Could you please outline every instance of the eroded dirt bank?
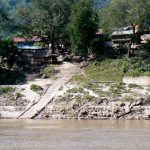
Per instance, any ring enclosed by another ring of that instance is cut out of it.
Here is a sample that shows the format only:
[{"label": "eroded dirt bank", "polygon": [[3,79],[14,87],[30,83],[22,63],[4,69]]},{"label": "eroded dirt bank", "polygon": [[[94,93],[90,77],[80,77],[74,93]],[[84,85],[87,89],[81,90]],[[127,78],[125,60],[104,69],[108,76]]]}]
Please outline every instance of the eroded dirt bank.
[{"label": "eroded dirt bank", "polygon": [[118,97],[112,98],[104,97],[106,98],[94,98],[96,99],[90,102],[87,102],[83,104],[76,103],[72,101],[70,102],[54,102],[46,107],[46,108],[39,117],[39,118],[50,119],[127,119],[131,120],[131,119],[135,120],[144,119],[150,119],[150,108],[149,101],[150,101],[149,97],[140,97],[132,101],[123,101],[123,99]]},{"label": "eroded dirt bank", "polygon": [[[5,88],[11,93],[4,95],[0,95],[0,118],[17,118],[24,112],[33,106],[35,109],[39,101],[38,109],[42,103],[42,110],[36,118],[47,119],[136,119],[150,119],[150,87],[144,87],[136,85],[127,85],[122,83],[100,82],[94,82],[88,79],[87,79],[80,84],[78,83],[77,79],[82,81],[79,75],[75,78],[72,76],[79,74],[84,75],[84,71],[76,64],[66,63],[57,67],[60,71],[54,79],[43,79],[39,78],[21,85],[11,86],[11,88]],[[53,94],[55,96],[50,99],[50,94],[51,96],[53,90],[48,90],[54,83],[61,84],[60,82],[58,83],[56,82],[61,78],[67,78],[71,79],[69,82],[65,83]],[[32,84],[40,85],[44,89],[41,91],[34,91],[30,89]],[[46,102],[43,106],[43,101],[42,96]]]}]

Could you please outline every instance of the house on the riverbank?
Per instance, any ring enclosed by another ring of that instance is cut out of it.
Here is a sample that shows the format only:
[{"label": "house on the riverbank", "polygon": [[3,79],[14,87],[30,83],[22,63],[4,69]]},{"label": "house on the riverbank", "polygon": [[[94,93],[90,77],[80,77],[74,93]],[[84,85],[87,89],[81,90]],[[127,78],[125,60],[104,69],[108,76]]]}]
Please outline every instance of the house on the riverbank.
[{"label": "house on the riverbank", "polygon": [[95,54],[95,55],[99,56],[97,55],[106,55],[111,53],[112,49],[111,39],[109,34],[103,32],[103,29],[99,29],[95,36],[94,43],[93,41],[93,46]]},{"label": "house on the riverbank", "polygon": [[25,62],[35,63],[42,62],[49,62],[50,60],[49,56],[49,52],[46,48],[46,47],[42,45],[46,44],[46,38],[35,36],[31,37],[33,38],[17,37],[16,36],[13,40],[14,44],[15,43],[19,50],[20,55]]},{"label": "house on the riverbank", "polygon": [[[113,32],[111,36],[112,36],[112,42],[115,44],[120,44],[129,43],[131,40],[131,35],[133,35],[133,30],[132,26],[127,26],[129,27],[124,27],[117,29]],[[136,29],[135,34],[137,31]]]},{"label": "house on the riverbank", "polygon": [[47,45],[48,47],[48,41],[47,37],[35,36],[34,36],[30,38],[28,37],[14,37],[13,40],[14,44],[20,49],[24,49],[22,48],[26,47],[24,48],[28,47],[39,46],[39,45],[44,47],[45,46]]}]

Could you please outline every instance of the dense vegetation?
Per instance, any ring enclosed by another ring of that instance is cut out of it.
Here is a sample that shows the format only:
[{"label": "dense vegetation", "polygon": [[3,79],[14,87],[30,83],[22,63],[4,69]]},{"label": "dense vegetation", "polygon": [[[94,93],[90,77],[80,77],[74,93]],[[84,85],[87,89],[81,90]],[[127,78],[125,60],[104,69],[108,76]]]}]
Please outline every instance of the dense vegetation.
[{"label": "dense vegetation", "polygon": [[[20,0],[22,1],[14,0],[1,0],[3,4],[4,3],[7,7],[8,8],[13,9],[11,8],[15,9],[16,7],[20,7],[22,4],[22,6],[27,5],[30,3],[31,3],[32,0]],[[94,0],[94,4],[97,9],[102,8],[106,6],[110,3],[111,0]]]},{"label": "dense vegetation", "polygon": [[150,5],[150,1],[148,0],[112,0],[109,6],[105,8],[102,9],[102,11],[100,11],[100,23],[103,29],[107,30],[105,31],[111,31],[115,29],[113,28],[127,26],[132,25],[132,26],[136,25],[140,25],[142,27],[149,27],[150,25],[150,13],[149,9]]},{"label": "dense vegetation", "polygon": [[[54,54],[60,47],[61,44],[71,51],[71,54],[79,55],[87,58],[89,54],[99,54],[98,51],[101,51],[102,46],[96,43],[103,43],[105,39],[101,38],[98,41],[96,38],[96,33],[101,27],[106,33],[110,33],[117,28],[125,26],[132,26],[133,34],[129,43],[127,43],[127,48],[126,54],[132,58],[130,60],[122,59],[123,63],[119,61],[119,69],[111,66],[112,62],[109,62],[112,70],[110,71],[120,74],[120,78],[124,75],[149,75],[149,69],[150,43],[148,42],[140,47],[138,53],[131,55],[131,44],[139,44],[135,32],[135,28],[137,24],[140,28],[139,36],[146,30],[148,31],[150,26],[150,10],[149,12],[150,4],[150,0],[82,0],[20,0],[22,1],[14,0],[1,0],[0,11],[0,69],[2,70],[3,67],[9,68],[13,67],[13,64],[17,62],[16,59],[18,55],[17,49],[14,45],[11,38],[15,36],[24,36],[31,37],[34,35],[43,36],[47,36],[47,44],[51,44],[51,50]],[[111,58],[124,58],[124,53],[120,53],[118,51],[111,54]],[[1,74],[1,78],[5,80],[5,75]],[[103,53],[103,57],[107,59],[107,58]],[[98,71],[103,73],[103,69]],[[95,76],[90,76],[93,78]]]}]

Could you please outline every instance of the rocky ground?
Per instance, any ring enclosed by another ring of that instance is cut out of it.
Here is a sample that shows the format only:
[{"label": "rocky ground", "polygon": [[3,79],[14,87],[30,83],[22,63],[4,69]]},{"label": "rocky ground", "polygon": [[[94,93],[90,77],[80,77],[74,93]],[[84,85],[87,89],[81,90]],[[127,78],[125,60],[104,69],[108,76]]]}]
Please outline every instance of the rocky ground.
[{"label": "rocky ground", "polygon": [[[4,91],[2,93],[0,92],[0,114],[1,118],[15,118],[18,116],[34,103],[40,98],[40,96],[44,91],[53,81],[50,79],[45,79],[35,78],[31,80],[29,80],[25,83],[18,85],[9,85],[5,86],[1,85],[0,87],[0,91]],[[40,90],[34,91],[31,89],[31,85],[35,85],[39,86],[43,88],[43,90]],[[13,89],[14,90],[9,90],[9,89]]]},{"label": "rocky ground", "polygon": [[150,107],[149,103],[150,99],[147,97],[138,97],[140,98],[133,100],[135,101],[128,102],[130,101],[125,101],[123,102],[119,97],[117,98],[111,98],[113,99],[107,98],[98,98],[95,100],[91,102],[88,102],[82,105],[75,103],[67,103],[63,102],[59,103],[54,103],[48,106],[47,107],[43,113],[39,116],[39,118],[57,119],[131,119],[150,119]]},{"label": "rocky ground", "polygon": [[[150,119],[150,102],[149,87],[140,87],[138,86],[130,89],[127,85],[123,85],[127,88],[125,90],[120,93],[116,93],[111,95],[108,90],[111,89],[111,86],[104,86],[106,87],[98,86],[100,87],[99,91],[101,91],[100,94],[97,91],[85,88],[86,89],[83,89],[76,86],[78,85],[72,84],[68,84],[60,90],[58,95],[57,95],[53,101],[53,103],[50,103],[38,118],[51,119],[131,119]],[[103,95],[107,93],[109,95]],[[103,91],[105,93],[102,93],[102,89]]]},{"label": "rocky ground", "polygon": [[[83,80],[80,76],[75,76],[70,81],[60,88],[55,97],[45,108],[42,112],[37,118],[48,119],[150,119],[150,86],[140,86],[133,84],[127,85],[123,83],[103,82],[96,82],[90,79]],[[59,74],[57,74],[56,79],[46,79],[36,78],[29,80],[25,83],[21,85],[7,86],[6,85],[6,89],[1,88],[5,86],[0,86],[0,114],[0,118],[16,118],[28,108],[36,102],[38,102],[40,98],[42,93],[52,84],[58,79],[71,73],[70,69],[70,65],[64,64],[66,65],[62,65],[57,69],[61,70]],[[33,84],[41,86],[44,89],[41,91],[34,91],[30,89]],[[80,71],[86,79],[83,69],[80,68]],[[46,94],[51,94],[50,92]],[[65,66],[66,68],[62,68]]]},{"label": "rocky ground", "polygon": [[[0,117],[3,118],[17,118],[27,110],[32,107],[41,100],[42,96],[46,95],[47,94],[46,100],[50,102],[49,97],[47,97],[52,94],[49,90],[51,87],[51,86],[56,88],[58,86],[58,88],[61,84],[62,83],[56,82],[60,79],[64,81],[66,81],[66,79],[67,77],[69,81],[71,77],[81,71],[79,71],[79,69],[78,65],[75,65],[71,63],[64,62],[62,65],[56,66],[54,64],[54,67],[52,66],[51,65],[46,68],[46,74],[49,75],[46,79],[42,76],[40,79],[38,76],[32,75],[33,74],[28,75],[27,82],[19,85],[1,85],[0,88]],[[59,70],[58,73],[53,74],[55,70]],[[57,83],[58,85],[53,85]],[[56,92],[55,90],[54,94]],[[43,102],[44,101],[40,102],[43,103]]]}]

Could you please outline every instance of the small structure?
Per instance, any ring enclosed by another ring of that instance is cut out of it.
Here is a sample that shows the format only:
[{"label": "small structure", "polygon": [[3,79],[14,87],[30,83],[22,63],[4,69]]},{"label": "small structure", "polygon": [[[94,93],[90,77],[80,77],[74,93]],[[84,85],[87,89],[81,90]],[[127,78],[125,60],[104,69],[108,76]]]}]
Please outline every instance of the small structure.
[{"label": "small structure", "polygon": [[127,84],[135,84],[145,86],[149,86],[150,84],[150,77],[148,76],[142,76],[136,77],[132,77],[128,76],[130,77],[125,77],[123,78],[123,82]]},{"label": "small structure", "polygon": [[112,49],[111,40],[108,34],[104,33],[102,29],[99,29],[97,33],[96,34],[93,44],[95,54],[98,56],[98,55],[102,55],[105,54],[110,53],[111,49]]},{"label": "small structure", "polygon": [[23,47],[20,49],[21,55],[22,57],[23,55],[23,59],[24,58],[31,63],[44,62],[45,62],[47,56],[48,57],[49,56],[48,51],[43,49],[42,47],[38,46],[35,46],[31,47]]},{"label": "small structure", "polygon": [[[133,27],[131,26],[127,26],[129,27],[123,27],[118,29],[112,33],[112,42],[115,44],[124,43],[122,44],[126,43],[129,43],[131,40],[131,35],[133,35]],[[135,32],[136,34],[138,30],[136,28]]]},{"label": "small structure", "polygon": [[31,38],[19,37],[15,37],[13,40],[14,42],[17,46],[19,50],[20,54],[20,55],[24,61],[32,63],[44,62],[48,62],[50,58],[49,57],[49,51],[47,50],[42,46],[34,46],[39,44],[37,43],[39,42],[44,43],[42,37],[34,36]]},{"label": "small structure", "polygon": [[142,39],[141,43],[143,43],[143,44],[148,42],[149,40],[150,42],[150,33],[146,33],[146,34],[141,35],[141,41]]},{"label": "small structure", "polygon": [[22,48],[25,47],[31,47],[35,45],[37,44],[35,43],[42,42],[43,41],[42,37],[36,36],[31,37],[33,38],[18,37],[15,37],[13,40],[13,41],[17,46],[20,50]]}]

